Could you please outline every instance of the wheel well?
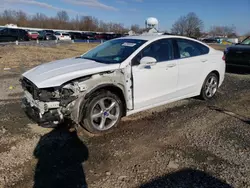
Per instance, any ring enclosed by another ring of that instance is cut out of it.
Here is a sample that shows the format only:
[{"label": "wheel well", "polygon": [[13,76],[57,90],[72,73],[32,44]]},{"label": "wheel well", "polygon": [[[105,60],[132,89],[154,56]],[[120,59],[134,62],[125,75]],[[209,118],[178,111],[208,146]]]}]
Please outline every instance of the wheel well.
[{"label": "wheel well", "polygon": [[215,70],[215,71],[210,72],[215,74],[216,74],[217,78],[218,76],[218,81],[220,84],[220,76],[219,72]]},{"label": "wheel well", "polygon": [[126,116],[127,108],[126,102],[123,92],[119,87],[111,85],[103,85],[105,86],[100,86],[93,90],[84,97],[87,98],[92,95],[92,94],[97,92],[101,90],[106,90],[111,92],[115,94],[121,99],[123,106],[123,115],[121,116]]}]

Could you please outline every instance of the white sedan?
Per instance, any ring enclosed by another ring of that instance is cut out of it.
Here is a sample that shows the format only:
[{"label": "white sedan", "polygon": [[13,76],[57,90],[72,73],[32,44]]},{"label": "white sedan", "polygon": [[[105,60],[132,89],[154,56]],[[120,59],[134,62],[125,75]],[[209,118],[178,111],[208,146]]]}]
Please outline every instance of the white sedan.
[{"label": "white sedan", "polygon": [[71,38],[69,34],[67,33],[57,32],[56,31],[54,35],[56,36],[57,40],[71,40]]},{"label": "white sedan", "polygon": [[214,49],[199,41],[189,38],[179,36],[167,35],[144,35],[139,36],[130,36],[111,40],[104,43],[78,57],[60,60],[38,66],[24,73],[21,80],[25,93],[23,104],[25,111],[42,126],[50,127],[59,126],[65,119],[69,119],[93,133],[97,133],[104,132],[118,125],[122,117],[155,107],[179,100],[191,97],[198,96],[206,100],[211,99],[215,94],[218,88],[223,83],[225,72],[225,63],[223,59],[223,52]]}]

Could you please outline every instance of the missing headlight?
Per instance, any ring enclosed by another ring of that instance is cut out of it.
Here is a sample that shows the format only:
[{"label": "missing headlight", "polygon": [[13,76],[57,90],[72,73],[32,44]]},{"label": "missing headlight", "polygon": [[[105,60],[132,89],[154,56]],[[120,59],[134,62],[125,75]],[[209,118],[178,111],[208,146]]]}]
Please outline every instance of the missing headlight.
[{"label": "missing headlight", "polygon": [[67,88],[62,88],[61,93],[61,98],[67,98],[74,94],[74,93],[71,89]]},{"label": "missing headlight", "polygon": [[56,90],[53,88],[48,88],[46,89],[40,89],[38,93],[39,93],[38,96],[39,96],[39,100],[45,102],[49,102],[53,100],[59,99],[60,98],[58,90]]}]

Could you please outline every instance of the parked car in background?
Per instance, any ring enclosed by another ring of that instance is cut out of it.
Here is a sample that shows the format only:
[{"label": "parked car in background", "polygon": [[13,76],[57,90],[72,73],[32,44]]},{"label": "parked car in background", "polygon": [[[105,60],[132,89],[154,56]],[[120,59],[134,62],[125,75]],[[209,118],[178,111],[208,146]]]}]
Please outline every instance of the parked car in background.
[{"label": "parked car in background", "polygon": [[38,39],[41,40],[47,40],[46,37],[49,33],[49,35],[54,35],[54,31],[52,30],[42,30],[37,32],[39,33]]},{"label": "parked car in background", "polygon": [[3,34],[2,36],[1,31],[2,30],[4,29],[2,27],[0,30],[0,42],[12,42],[16,41],[16,37],[14,36],[9,35],[5,35]]},{"label": "parked car in background", "polygon": [[28,35],[30,40],[34,40],[38,39],[39,35],[40,34],[36,31],[28,31]]},{"label": "parked car in background", "polygon": [[227,47],[224,52],[224,58],[227,66],[234,66],[250,68],[250,36],[248,37],[240,43]]},{"label": "parked car in background", "polygon": [[107,34],[96,34],[95,37],[96,40],[107,40]]},{"label": "parked car in background", "polygon": [[[22,41],[28,41],[29,39],[28,32],[22,29],[12,28],[5,28],[0,30],[0,35],[2,39],[0,40],[4,40],[17,41],[15,40]],[[7,42],[9,41],[4,41]]]},{"label": "parked car in background", "polygon": [[100,33],[102,34],[97,34],[95,35],[95,39],[100,40],[110,40],[116,38],[122,37],[122,34],[114,34],[104,33]]},{"label": "parked car in background", "polygon": [[52,34],[56,33],[52,30],[43,30],[43,32]]},{"label": "parked car in background", "polygon": [[95,38],[96,34],[97,33],[89,33],[91,32],[87,33],[83,32],[82,35],[82,39],[89,40],[96,40],[96,36]]},{"label": "parked car in background", "polygon": [[71,40],[71,38],[69,34],[69,33],[55,32],[54,35],[56,36],[57,40]]},{"label": "parked car in background", "polygon": [[211,99],[216,93],[219,87],[223,83],[225,72],[225,63],[222,58],[224,53],[214,49],[203,43],[193,39],[185,37],[168,35],[146,35],[144,36],[131,36],[107,41],[102,44],[78,57],[75,57],[40,65],[26,72],[22,76],[21,81],[24,92],[23,106],[27,114],[42,126],[51,127],[58,126],[66,119],[70,119],[74,122],[81,125],[87,130],[93,133],[99,133],[104,132],[118,125],[122,117],[172,102],[190,97],[199,96],[205,100]]},{"label": "parked car in background", "polygon": [[82,39],[82,34],[79,32],[68,32],[68,33],[70,36],[72,40]]},{"label": "parked car in background", "polygon": [[118,34],[113,34],[113,38],[119,38],[123,36],[122,34],[116,33]]},{"label": "parked car in background", "polygon": [[48,33],[48,34],[45,35],[45,40],[57,40],[57,37],[53,34]]},{"label": "parked car in background", "polygon": [[209,43],[218,43],[217,39],[213,38],[205,38],[207,39],[203,39],[202,42]]}]

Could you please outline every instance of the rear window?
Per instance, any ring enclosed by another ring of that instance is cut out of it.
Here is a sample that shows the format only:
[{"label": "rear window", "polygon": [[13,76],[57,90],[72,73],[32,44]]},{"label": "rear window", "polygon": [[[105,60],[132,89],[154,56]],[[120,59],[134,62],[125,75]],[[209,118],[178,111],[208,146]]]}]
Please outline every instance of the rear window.
[{"label": "rear window", "polygon": [[69,34],[62,33],[64,34],[61,35],[65,36],[69,36]]},{"label": "rear window", "polygon": [[176,39],[179,51],[180,58],[185,58],[197,56],[207,54],[209,53],[209,48],[202,44],[191,40],[183,39]]},{"label": "rear window", "polygon": [[51,30],[44,30],[45,32],[50,33],[55,33]]}]

